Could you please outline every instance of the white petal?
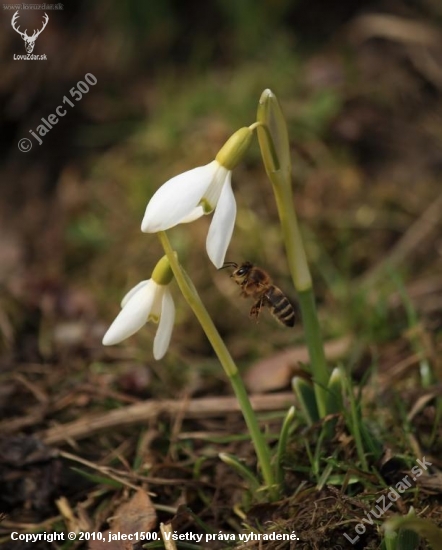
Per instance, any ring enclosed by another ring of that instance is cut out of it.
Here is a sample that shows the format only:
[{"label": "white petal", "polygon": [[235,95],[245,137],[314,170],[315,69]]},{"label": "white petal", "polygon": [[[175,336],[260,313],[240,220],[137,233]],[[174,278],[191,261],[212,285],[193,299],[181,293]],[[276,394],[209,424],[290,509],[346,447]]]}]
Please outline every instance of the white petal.
[{"label": "white petal", "polygon": [[211,183],[204,195],[203,198],[208,204],[206,205],[210,207],[210,212],[214,210],[217,204],[223,188],[226,182],[230,181],[231,175],[231,171],[220,165],[219,165],[215,173]]},{"label": "white petal", "polygon": [[228,246],[233,232],[236,215],[236,204],[231,185],[231,173],[229,172],[226,182],[222,190],[208,233],[206,243],[206,249],[209,257],[212,262],[217,268],[221,268],[223,264]]},{"label": "white petal", "polygon": [[154,358],[157,360],[161,359],[165,354],[168,348],[173,328],[175,316],[175,308],[172,296],[169,290],[165,288],[162,304],[162,308],[159,325],[157,331],[154,341],[153,352]]},{"label": "white petal", "polygon": [[144,280],[146,281],[142,281],[139,283],[128,292],[123,298],[121,302],[121,307],[123,308],[131,298],[134,295],[140,290],[148,284],[150,280]]},{"label": "white petal", "polygon": [[204,215],[204,211],[202,207],[203,206],[197,206],[189,215],[185,217],[180,220],[180,223],[189,223],[199,218]]},{"label": "white petal", "polygon": [[135,293],[127,302],[106,333],[103,339],[103,345],[114,345],[129,337],[142,328],[147,321],[150,313],[155,296],[154,285],[145,285],[145,288]]},{"label": "white petal", "polygon": [[182,219],[188,218],[194,211],[207,189],[210,185],[219,165],[218,161],[214,161],[204,166],[196,168],[181,174],[169,180],[159,188],[148,203],[141,227],[142,231],[148,233],[160,231],[168,229],[180,223]]},{"label": "white petal", "polygon": [[155,296],[152,305],[149,317],[149,320],[153,320],[157,324],[161,316],[163,300],[164,295],[167,290],[167,286],[154,283],[156,286]]}]

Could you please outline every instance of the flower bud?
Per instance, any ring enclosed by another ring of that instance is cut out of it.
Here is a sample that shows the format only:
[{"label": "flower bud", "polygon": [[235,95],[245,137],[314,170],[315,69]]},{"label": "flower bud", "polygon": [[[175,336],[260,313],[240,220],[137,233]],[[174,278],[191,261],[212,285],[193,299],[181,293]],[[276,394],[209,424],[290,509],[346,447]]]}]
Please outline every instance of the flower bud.
[{"label": "flower bud", "polygon": [[278,101],[276,97],[270,89],[266,89],[261,95],[257,112],[257,121],[261,123],[266,127],[267,131],[258,126],[258,138],[266,170],[269,173],[280,170],[291,173],[291,165],[289,139],[288,135],[287,126]]},{"label": "flower bud", "polygon": [[328,392],[327,399],[327,411],[329,414],[336,413],[340,412],[344,410],[343,405],[343,400],[342,393],[345,386],[345,374],[342,367],[337,367],[333,369],[333,370],[329,380],[327,388]]}]

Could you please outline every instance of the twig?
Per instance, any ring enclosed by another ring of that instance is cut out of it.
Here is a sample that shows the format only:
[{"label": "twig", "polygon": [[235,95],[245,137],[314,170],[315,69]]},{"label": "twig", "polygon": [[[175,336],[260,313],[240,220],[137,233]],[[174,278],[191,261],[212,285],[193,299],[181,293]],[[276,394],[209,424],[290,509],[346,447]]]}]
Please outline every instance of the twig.
[{"label": "twig", "polygon": [[[127,406],[100,414],[87,415],[80,419],[69,423],[52,427],[38,434],[46,444],[59,444],[69,439],[76,440],[88,437],[100,431],[128,426],[143,423],[162,414],[174,415],[184,412],[185,418],[202,418],[222,416],[232,412],[241,412],[236,397],[197,398],[185,403],[184,408],[182,402],[174,400],[148,401]],[[251,397],[252,406],[257,411],[268,411],[285,410],[294,403],[294,395],[289,392],[276,394]]]},{"label": "twig", "polygon": [[[80,463],[94,470],[95,470],[121,484],[132,488],[136,490],[139,488],[137,486],[129,482],[113,472],[111,468],[94,463],[75,455],[63,451],[59,451],[59,456],[67,459],[73,461]],[[59,508],[60,512],[62,510]],[[61,514],[65,517],[63,513]]]}]

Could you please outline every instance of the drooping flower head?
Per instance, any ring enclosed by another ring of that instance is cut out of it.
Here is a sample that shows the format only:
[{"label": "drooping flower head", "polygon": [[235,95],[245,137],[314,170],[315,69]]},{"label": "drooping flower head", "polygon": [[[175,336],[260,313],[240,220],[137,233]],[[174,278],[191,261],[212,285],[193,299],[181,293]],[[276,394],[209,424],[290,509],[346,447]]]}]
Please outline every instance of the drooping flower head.
[{"label": "drooping flower head", "polygon": [[236,204],[231,185],[231,171],[240,161],[251,142],[252,132],[251,128],[242,128],[231,136],[218,153],[215,160],[206,165],[190,170],[172,178],[159,188],[148,203],[142,223],[141,228],[143,232],[150,233],[167,230],[179,224],[193,221],[205,214],[215,211],[208,233],[206,243],[207,252],[213,264],[218,268],[222,267],[227,249],[232,235],[236,216]]},{"label": "drooping flower head", "polygon": [[103,345],[114,345],[133,335],[149,321],[158,322],[158,328],[155,336],[153,350],[154,358],[158,360],[164,356],[168,348],[175,319],[175,306],[168,286],[173,276],[168,259],[165,255],[157,264],[150,279],[140,282],[125,295],[121,303],[122,309],[106,333],[103,338]]}]

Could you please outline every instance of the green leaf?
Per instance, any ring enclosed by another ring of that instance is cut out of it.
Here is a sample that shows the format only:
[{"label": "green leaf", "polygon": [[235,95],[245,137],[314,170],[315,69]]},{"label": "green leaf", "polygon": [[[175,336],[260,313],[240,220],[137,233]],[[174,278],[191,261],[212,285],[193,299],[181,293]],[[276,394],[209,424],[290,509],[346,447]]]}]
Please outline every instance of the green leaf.
[{"label": "green leaf", "polygon": [[290,428],[292,427],[295,416],[295,407],[293,406],[289,408],[289,409],[282,425],[278,443],[276,456],[275,467],[275,476],[277,483],[282,484],[283,474],[282,463],[286,450]]},{"label": "green leaf", "polygon": [[422,518],[418,518],[414,516],[407,516],[405,517],[395,517],[391,518],[384,523],[383,527],[387,534],[388,533],[400,529],[404,529],[413,531],[423,538],[427,539],[433,550],[440,550],[442,547],[442,530],[437,527],[432,521]]},{"label": "green leaf", "polygon": [[319,416],[316,401],[315,393],[312,385],[303,378],[296,376],[292,379],[292,387],[298,399],[299,404],[309,426],[311,426],[319,420]]},{"label": "green leaf", "polygon": [[71,467],[72,470],[76,472],[80,475],[88,480],[93,482],[97,484],[110,486],[116,488],[121,488],[125,485],[113,479],[104,477],[89,473],[79,468],[75,467]]},{"label": "green leaf", "polygon": [[327,412],[330,414],[341,412],[343,409],[343,398],[342,396],[344,384],[343,379],[345,375],[342,369],[337,366],[332,372],[328,384],[327,391],[328,389],[327,404]]},{"label": "green leaf", "polygon": [[238,473],[248,482],[251,492],[257,491],[260,487],[260,483],[256,476],[252,472],[249,468],[247,468],[244,464],[240,462],[238,458],[232,455],[225,453],[220,453],[219,456],[222,461],[230,466]]}]

